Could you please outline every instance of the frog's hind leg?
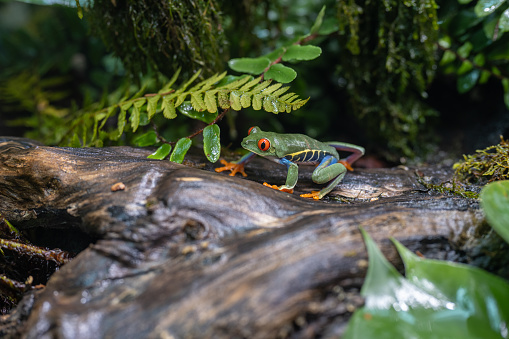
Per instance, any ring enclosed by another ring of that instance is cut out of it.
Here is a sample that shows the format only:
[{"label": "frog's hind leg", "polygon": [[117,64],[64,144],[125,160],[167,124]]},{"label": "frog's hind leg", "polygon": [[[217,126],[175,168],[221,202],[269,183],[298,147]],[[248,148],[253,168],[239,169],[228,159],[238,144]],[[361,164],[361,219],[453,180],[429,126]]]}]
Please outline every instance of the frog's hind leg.
[{"label": "frog's hind leg", "polygon": [[321,199],[331,191],[344,177],[347,170],[345,166],[341,163],[339,163],[337,159],[331,156],[329,156],[324,158],[317,168],[314,171],[312,175],[312,179],[315,183],[320,184],[326,183],[330,181],[328,185],[317,193],[313,193],[310,195],[305,195],[305,197],[312,197],[315,199]]}]

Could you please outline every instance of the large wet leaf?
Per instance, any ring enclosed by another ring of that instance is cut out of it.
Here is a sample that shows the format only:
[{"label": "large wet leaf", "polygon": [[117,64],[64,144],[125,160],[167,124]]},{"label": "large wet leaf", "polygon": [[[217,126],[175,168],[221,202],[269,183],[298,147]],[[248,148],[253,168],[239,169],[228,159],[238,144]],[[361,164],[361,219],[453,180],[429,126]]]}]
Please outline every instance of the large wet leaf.
[{"label": "large wet leaf", "polygon": [[166,144],[161,145],[156,151],[147,157],[147,158],[152,159],[162,160],[167,157],[170,153],[172,148],[170,144]]},{"label": "large wet leaf", "polygon": [[256,58],[240,58],[232,59],[227,63],[232,70],[243,73],[247,73],[257,75],[262,73],[266,68],[270,66],[270,60],[265,57],[260,57]]},{"label": "large wet leaf", "polygon": [[481,192],[481,204],[489,223],[499,235],[503,237],[505,241],[509,243],[509,181],[498,181],[486,185]]},{"label": "large wet leaf", "polygon": [[361,293],[366,299],[366,305],[355,312],[343,338],[508,338],[509,303],[509,284],[504,280],[475,267],[442,261],[424,259],[415,255],[398,242],[393,240],[405,264],[406,278],[399,274],[385,258],[372,239],[363,231],[369,258],[369,268]]},{"label": "large wet leaf", "polygon": [[288,83],[292,81],[296,78],[297,74],[296,71],[291,68],[281,64],[273,64],[265,74],[265,79],[267,80],[272,79],[280,83]]},{"label": "large wet leaf", "polygon": [[173,151],[170,157],[170,161],[178,163],[182,163],[185,156],[185,155],[191,146],[192,142],[191,139],[187,138],[182,138],[177,141],[177,142]]},{"label": "large wet leaf", "polygon": [[203,133],[203,140],[204,144],[203,146],[204,152],[207,158],[210,162],[215,163],[219,159],[221,147],[220,142],[220,129],[218,125],[214,124],[208,126],[204,128]]}]

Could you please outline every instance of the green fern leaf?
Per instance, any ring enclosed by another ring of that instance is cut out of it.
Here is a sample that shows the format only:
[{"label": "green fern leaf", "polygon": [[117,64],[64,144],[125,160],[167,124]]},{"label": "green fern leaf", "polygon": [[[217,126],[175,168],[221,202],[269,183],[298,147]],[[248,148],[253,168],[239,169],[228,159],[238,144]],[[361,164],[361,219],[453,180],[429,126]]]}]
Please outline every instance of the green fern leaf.
[{"label": "green fern leaf", "polygon": [[276,91],[272,93],[272,96],[277,97],[281,97],[279,96],[289,90],[289,86],[284,86],[286,87],[283,87]]},{"label": "green fern leaf", "polygon": [[181,70],[181,68],[178,68],[177,70],[170,80],[158,93],[164,93],[168,92],[171,88],[171,87],[175,82],[180,74]]},{"label": "green fern leaf", "polygon": [[156,95],[152,97],[150,97],[147,101],[147,109],[148,119],[150,120],[155,114],[157,110],[157,104],[161,96],[160,95]]},{"label": "green fern leaf", "polygon": [[133,101],[126,101],[128,102],[121,103],[120,106],[121,110],[127,111],[132,105],[133,103]]},{"label": "green fern leaf", "polygon": [[263,92],[264,95],[268,95],[280,88],[282,85],[281,83],[277,83],[275,84],[270,86],[264,89]]},{"label": "green fern leaf", "polygon": [[141,107],[145,104],[146,100],[144,97],[143,99],[135,101],[133,105],[133,109],[131,115],[131,127],[134,133],[136,131],[139,125],[140,121],[140,116],[141,112],[140,111]]},{"label": "green fern leaf", "polygon": [[251,92],[259,92],[261,91],[270,85],[271,81],[270,80],[266,80],[264,81],[251,90]]},{"label": "green fern leaf", "polygon": [[207,109],[206,105],[201,96],[201,94],[194,92],[192,93],[191,94],[191,103],[194,109],[198,111],[203,111]]},{"label": "green fern leaf", "polygon": [[181,93],[185,91],[189,85],[195,81],[197,79],[201,72],[201,69],[200,69],[183,85],[175,92],[177,93]]},{"label": "green fern leaf", "polygon": [[235,91],[231,91],[230,96],[230,100],[231,108],[237,111],[239,111],[242,107],[240,99],[241,95],[241,93],[242,92],[238,91],[233,90]]},{"label": "green fern leaf", "polygon": [[208,112],[213,113],[217,112],[216,93],[219,91],[215,90],[208,90],[210,91],[206,91],[204,97],[205,104]]},{"label": "green fern leaf", "polygon": [[260,93],[253,95],[252,104],[253,109],[256,110],[260,110],[262,107],[262,94],[258,94]]},{"label": "green fern leaf", "polygon": [[223,109],[227,109],[230,108],[229,92],[226,90],[220,90],[218,93],[218,102],[219,106]]},{"label": "green fern leaf", "polygon": [[247,75],[243,77],[226,85],[218,87],[220,88],[218,89],[231,90],[238,88],[243,85],[248,81],[252,78],[251,77]]},{"label": "green fern leaf", "polygon": [[279,100],[286,102],[292,102],[290,101],[299,96],[294,93],[288,93],[279,98]]},{"label": "green fern leaf", "polygon": [[220,74],[216,74],[209,78],[199,83],[190,89],[189,92],[204,91],[205,91],[209,90],[212,86],[218,82],[226,76],[227,72],[226,71]]},{"label": "green fern leaf", "polygon": [[164,96],[163,99],[162,104],[163,116],[168,119],[173,119],[177,116],[174,103],[172,100],[172,96]]},{"label": "green fern leaf", "polygon": [[247,91],[251,88],[259,83],[260,83],[261,77],[262,76],[260,76],[243,85],[239,90],[240,91]]},{"label": "green fern leaf", "polygon": [[126,122],[126,110],[125,110],[121,107],[120,113],[118,117],[117,128],[117,132],[115,136],[114,134],[114,140],[118,140],[122,134],[124,130]]},{"label": "green fern leaf", "polygon": [[175,106],[176,107],[180,106],[186,99],[189,94],[189,92],[184,92],[186,93],[181,94],[178,96],[176,101]]},{"label": "green fern leaf", "polygon": [[251,93],[247,92],[249,93],[244,93],[240,98],[241,107],[246,108],[250,106],[251,106],[251,100],[252,96]]},{"label": "green fern leaf", "polygon": [[107,113],[102,122],[100,126],[99,125],[99,130],[101,130],[104,126],[109,117],[115,112],[118,106],[116,105],[109,107]]}]

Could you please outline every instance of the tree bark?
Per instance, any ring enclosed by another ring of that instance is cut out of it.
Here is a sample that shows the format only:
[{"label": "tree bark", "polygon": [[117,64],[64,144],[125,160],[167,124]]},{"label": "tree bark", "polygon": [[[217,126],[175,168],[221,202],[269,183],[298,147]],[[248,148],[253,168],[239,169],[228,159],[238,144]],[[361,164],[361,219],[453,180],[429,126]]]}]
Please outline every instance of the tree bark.
[{"label": "tree bark", "polygon": [[[399,268],[402,264],[388,238],[395,237],[411,249],[433,258],[467,261],[476,260],[481,236],[490,233],[476,200],[428,191],[418,183],[415,171],[405,168],[358,170],[349,173],[330,195],[349,199],[316,201],[300,198],[297,194],[319,188],[310,179],[312,170],[301,166],[299,182],[294,195],[266,188],[254,180],[280,184],[285,180],[286,168],[259,158],[247,166],[248,180],[211,172],[214,167],[198,154],[186,156],[188,166],[145,158],[154,150],[124,147],[74,149],[42,146],[26,139],[0,138],[0,212],[20,229],[46,228],[58,237],[59,229],[76,230],[75,237],[85,234],[90,244],[74,259],[53,275],[43,290],[28,293],[17,308],[0,322],[0,333],[9,337],[116,338],[245,337],[256,338],[295,337],[299,338],[336,337],[342,333],[353,311],[364,303],[358,293],[367,270],[367,257],[359,229],[364,228],[378,243],[389,260]],[[451,171],[437,166],[419,170],[438,181],[448,180]]]}]

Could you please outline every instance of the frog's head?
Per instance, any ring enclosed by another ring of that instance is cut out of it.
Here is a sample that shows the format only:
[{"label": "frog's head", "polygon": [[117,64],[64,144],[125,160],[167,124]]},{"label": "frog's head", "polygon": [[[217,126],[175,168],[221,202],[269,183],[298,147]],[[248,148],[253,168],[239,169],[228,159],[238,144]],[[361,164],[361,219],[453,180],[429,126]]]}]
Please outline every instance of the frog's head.
[{"label": "frog's head", "polygon": [[241,146],[247,150],[261,156],[274,156],[276,152],[274,146],[274,142],[273,133],[269,132],[263,132],[259,127],[255,126],[249,129],[248,136],[245,137],[241,143]]}]

